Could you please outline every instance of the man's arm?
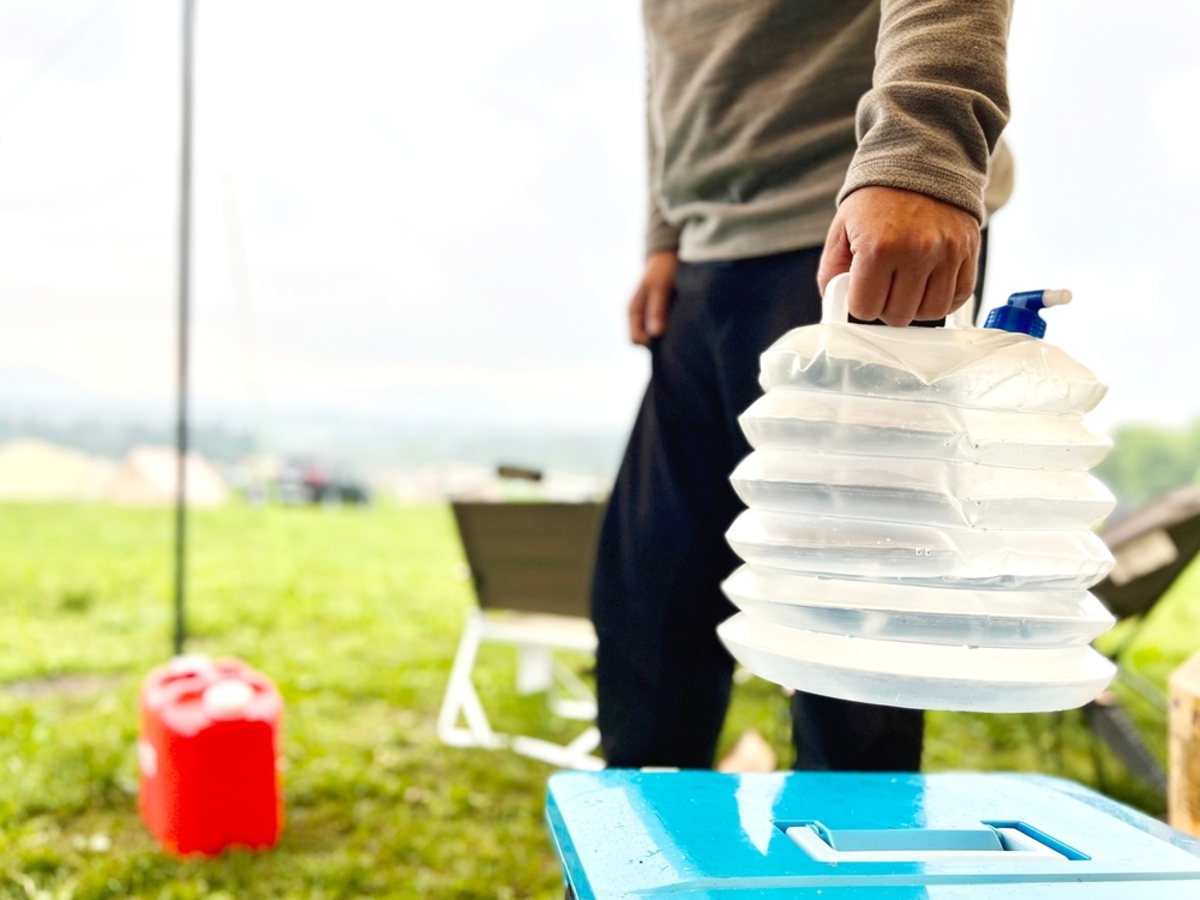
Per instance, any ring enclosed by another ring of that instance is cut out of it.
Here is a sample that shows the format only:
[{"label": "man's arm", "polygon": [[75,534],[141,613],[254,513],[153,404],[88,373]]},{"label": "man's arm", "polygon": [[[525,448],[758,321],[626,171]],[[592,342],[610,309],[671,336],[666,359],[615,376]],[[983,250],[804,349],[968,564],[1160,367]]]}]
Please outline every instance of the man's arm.
[{"label": "man's arm", "polygon": [[1006,56],[1010,0],[883,0],[873,89],[858,103],[857,124],[859,145],[840,195],[839,210],[828,236],[818,278],[821,290],[836,273],[851,272],[849,308],[857,318],[904,326],[914,319],[938,319],[964,303],[973,289],[988,159],[1008,119]]},{"label": "man's arm", "polygon": [[658,250],[647,255],[644,272],[628,307],[629,328],[630,338],[633,343],[648,346],[653,338],[660,337],[665,332],[678,261],[675,250]]},{"label": "man's arm", "polygon": [[659,168],[659,153],[653,124],[650,119],[652,80],[652,74],[648,73],[646,133],[647,141],[647,182],[648,214],[645,238],[646,244],[646,265],[641,279],[629,304],[628,311],[630,340],[634,343],[648,346],[652,338],[659,337],[665,332],[676,267],[680,230],[669,223],[663,215],[656,198],[655,178]]},{"label": "man's arm", "polygon": [[[642,277],[628,307],[630,339],[633,343],[648,346],[651,340],[665,333],[677,264],[677,250],[680,231],[665,220],[655,200],[651,174],[651,185],[649,189],[649,212],[646,236],[646,263]],[[651,147],[650,162],[652,174],[654,170],[654,151]]]}]

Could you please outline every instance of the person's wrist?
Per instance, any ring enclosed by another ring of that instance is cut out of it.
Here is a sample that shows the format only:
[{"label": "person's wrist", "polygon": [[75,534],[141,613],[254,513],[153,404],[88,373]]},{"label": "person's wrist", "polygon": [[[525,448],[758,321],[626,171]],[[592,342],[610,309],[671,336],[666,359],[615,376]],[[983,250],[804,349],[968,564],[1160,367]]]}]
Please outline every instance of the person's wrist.
[{"label": "person's wrist", "polygon": [[672,250],[659,250],[648,255],[645,268],[647,276],[657,281],[668,281],[673,280],[674,273],[678,263],[677,254]]}]

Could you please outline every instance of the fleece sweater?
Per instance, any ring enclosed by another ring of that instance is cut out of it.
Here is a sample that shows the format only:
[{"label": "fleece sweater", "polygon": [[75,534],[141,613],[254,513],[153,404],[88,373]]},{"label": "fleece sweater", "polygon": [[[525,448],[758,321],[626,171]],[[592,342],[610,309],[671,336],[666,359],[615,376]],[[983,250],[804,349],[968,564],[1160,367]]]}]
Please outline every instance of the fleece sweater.
[{"label": "fleece sweater", "polygon": [[916,191],[960,207],[983,221],[989,168],[996,172],[986,200],[992,209],[1003,203],[1011,186],[1011,159],[995,150],[1010,113],[1006,82],[1006,49],[1011,0],[644,0],[648,72],[649,214],[647,252],[673,248],[685,262],[742,258],[822,245],[840,199],[863,186],[880,185]]}]

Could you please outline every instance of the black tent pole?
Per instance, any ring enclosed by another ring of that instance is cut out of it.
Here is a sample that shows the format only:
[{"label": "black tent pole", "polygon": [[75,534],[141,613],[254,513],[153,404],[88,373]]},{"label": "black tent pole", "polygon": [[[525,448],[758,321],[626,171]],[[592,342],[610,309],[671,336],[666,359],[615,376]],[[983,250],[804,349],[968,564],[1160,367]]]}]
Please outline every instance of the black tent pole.
[{"label": "black tent pole", "polygon": [[181,131],[178,240],[178,299],[176,431],[177,475],[175,509],[174,609],[175,616],[174,649],[176,656],[183,652],[186,635],[185,604],[186,498],[186,459],[189,439],[188,424],[190,227],[192,116],[192,71],[194,16],[194,0],[183,0],[182,19],[182,62]]}]

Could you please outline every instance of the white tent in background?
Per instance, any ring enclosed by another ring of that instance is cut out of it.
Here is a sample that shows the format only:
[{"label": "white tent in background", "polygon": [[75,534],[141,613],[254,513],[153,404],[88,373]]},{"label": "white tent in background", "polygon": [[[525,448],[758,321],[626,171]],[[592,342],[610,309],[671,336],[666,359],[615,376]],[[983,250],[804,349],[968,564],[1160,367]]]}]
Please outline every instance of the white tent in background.
[{"label": "white tent in background", "polygon": [[100,498],[115,467],[111,462],[91,456],[80,451],[37,439],[16,439],[0,445],[0,500],[19,501],[49,501],[92,500]]},{"label": "white tent in background", "polygon": [[[168,505],[174,502],[177,486],[177,457],[174,448],[153,446],[139,446],[132,450],[118,468],[107,486],[105,497],[113,502],[134,505]],[[188,505],[192,507],[218,507],[226,501],[228,491],[224,479],[212,464],[194,450],[187,454],[185,480]]]}]

